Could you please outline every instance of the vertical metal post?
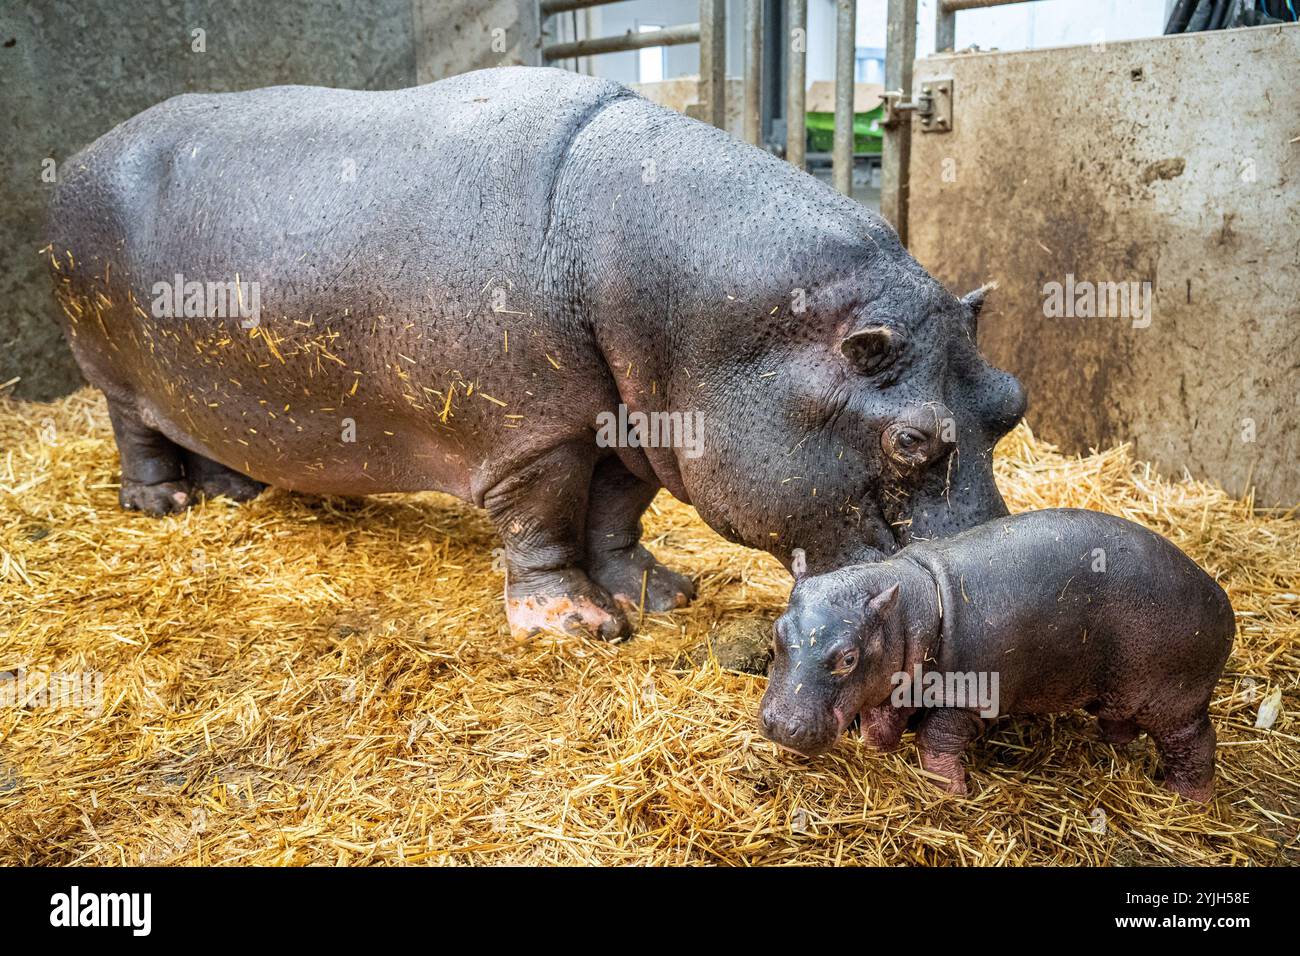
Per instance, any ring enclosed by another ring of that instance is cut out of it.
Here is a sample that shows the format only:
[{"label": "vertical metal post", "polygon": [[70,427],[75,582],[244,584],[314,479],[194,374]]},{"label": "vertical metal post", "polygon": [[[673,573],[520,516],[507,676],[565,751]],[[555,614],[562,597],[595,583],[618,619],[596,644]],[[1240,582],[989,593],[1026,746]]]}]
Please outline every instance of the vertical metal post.
[{"label": "vertical metal post", "polygon": [[947,9],[943,0],[936,0],[936,52],[951,51],[955,49],[955,28],[956,12]]},{"label": "vertical metal post", "polygon": [[717,128],[726,129],[725,91],[726,71],[725,57],[726,43],[725,14],[726,0],[700,0],[699,40],[700,56],[700,93],[705,119]]},{"label": "vertical metal post", "polygon": [[835,121],[832,159],[834,187],[843,194],[852,196],[852,179],[854,160],[855,54],[856,0],[837,0],[836,45]]},{"label": "vertical metal post", "polygon": [[745,141],[756,146],[761,144],[762,42],[763,11],[762,0],[746,0],[745,39],[744,118],[743,136]]},{"label": "vertical metal post", "polygon": [[786,122],[787,139],[786,148],[786,159],[800,169],[804,169],[806,148],[806,59],[807,37],[807,0],[789,0],[787,46],[789,58]]},{"label": "vertical metal post", "polygon": [[[910,114],[904,114],[902,121],[895,126],[884,130],[882,153],[881,213],[895,228],[905,245],[907,241],[907,211],[911,134]],[[887,15],[885,89],[901,91],[905,100],[911,98],[914,59],[916,50],[917,0],[889,0]]]}]

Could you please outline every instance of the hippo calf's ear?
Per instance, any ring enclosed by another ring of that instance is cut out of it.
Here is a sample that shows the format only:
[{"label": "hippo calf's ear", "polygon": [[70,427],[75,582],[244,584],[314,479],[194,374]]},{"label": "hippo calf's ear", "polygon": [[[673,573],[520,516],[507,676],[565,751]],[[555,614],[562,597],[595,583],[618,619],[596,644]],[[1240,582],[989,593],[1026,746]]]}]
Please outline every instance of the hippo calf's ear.
[{"label": "hippo calf's ear", "polygon": [[801,548],[794,548],[791,554],[791,562],[790,569],[796,583],[807,574],[807,565],[806,552]]},{"label": "hippo calf's ear", "polygon": [[859,373],[866,375],[876,374],[886,369],[893,361],[897,353],[899,343],[897,333],[883,325],[855,331],[840,342],[840,351]]},{"label": "hippo calf's ear", "polygon": [[983,307],[987,293],[997,288],[997,282],[989,282],[961,298],[960,302],[965,307],[969,314],[969,328],[972,339],[976,335],[978,324],[978,319]]},{"label": "hippo calf's ear", "polygon": [[896,583],[873,597],[868,606],[874,617],[879,620],[889,615],[895,609],[900,588],[900,584]]}]

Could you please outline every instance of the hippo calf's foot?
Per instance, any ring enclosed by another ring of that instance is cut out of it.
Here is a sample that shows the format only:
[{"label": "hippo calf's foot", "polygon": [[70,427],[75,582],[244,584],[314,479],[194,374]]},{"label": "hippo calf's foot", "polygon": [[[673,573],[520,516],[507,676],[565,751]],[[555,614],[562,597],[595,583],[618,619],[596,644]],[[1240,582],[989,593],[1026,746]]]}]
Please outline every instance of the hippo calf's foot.
[{"label": "hippo calf's foot", "polygon": [[967,777],[959,754],[931,752],[921,748],[920,753],[920,761],[924,771],[944,779],[935,781],[939,788],[950,794],[963,797],[968,795]]},{"label": "hippo calf's foot", "polygon": [[1142,731],[1135,721],[1129,720],[1117,720],[1098,718],[1097,723],[1097,739],[1102,742],[1115,745],[1123,745],[1135,740]]},{"label": "hippo calf's foot", "polygon": [[533,576],[522,582],[511,581],[507,586],[506,597],[507,616],[512,635],[517,639],[528,639],[542,632],[592,637],[610,641],[619,641],[629,636],[631,627],[626,617],[606,592],[592,583],[580,569],[562,569]]},{"label": "hippo calf's foot", "polygon": [[646,548],[638,544],[621,550],[595,553],[588,557],[588,572],[594,581],[609,592],[626,612],[631,613],[641,610],[659,613],[686,606],[695,597],[695,587],[691,579],[660,564]]},{"label": "hippo calf's foot", "polygon": [[1214,758],[1216,737],[1214,729],[1207,711],[1192,722],[1168,731],[1148,730],[1155,741],[1163,766],[1164,777],[1161,782],[1166,789],[1197,802],[1208,802],[1213,794]]},{"label": "hippo calf's foot", "polygon": [[979,717],[969,711],[953,708],[939,708],[927,711],[917,730],[921,764],[926,771],[946,780],[939,785],[950,794],[964,796],[968,794],[967,777],[961,762],[961,756],[967,744],[982,732],[983,724]]},{"label": "hippo calf's foot", "polygon": [[196,492],[205,498],[224,497],[235,502],[244,502],[256,497],[268,486],[235,470],[196,453],[187,452],[184,457],[186,474]]}]

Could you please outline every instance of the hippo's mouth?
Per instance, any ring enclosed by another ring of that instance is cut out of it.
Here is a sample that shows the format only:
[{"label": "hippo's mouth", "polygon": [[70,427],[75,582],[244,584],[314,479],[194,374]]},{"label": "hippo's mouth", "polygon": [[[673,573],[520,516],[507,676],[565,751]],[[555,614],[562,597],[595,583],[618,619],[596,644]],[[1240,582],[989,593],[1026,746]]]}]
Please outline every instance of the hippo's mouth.
[{"label": "hippo's mouth", "polygon": [[851,723],[858,718],[857,712],[845,713],[841,708],[833,707],[832,712],[835,719],[836,729],[834,733],[813,743],[800,747],[770,738],[780,749],[797,756],[808,758],[816,757],[831,750],[843,735]]}]

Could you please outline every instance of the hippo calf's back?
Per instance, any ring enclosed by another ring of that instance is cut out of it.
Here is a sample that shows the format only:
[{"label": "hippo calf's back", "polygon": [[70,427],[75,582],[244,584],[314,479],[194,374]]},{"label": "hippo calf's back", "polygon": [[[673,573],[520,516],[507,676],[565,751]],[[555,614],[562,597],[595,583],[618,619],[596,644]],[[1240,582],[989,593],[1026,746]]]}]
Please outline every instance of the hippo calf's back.
[{"label": "hippo calf's back", "polygon": [[1236,628],[1231,605],[1219,585],[1179,549],[1160,535],[1125,519],[1084,510],[1058,509],[1012,515],[958,536],[917,547],[916,556],[936,580],[946,609],[941,640],[943,663],[957,670],[997,670],[1005,712],[1054,712],[1103,700],[1107,708],[1136,711],[1153,699],[1182,694],[1188,709],[1203,707],[1226,662]]}]

